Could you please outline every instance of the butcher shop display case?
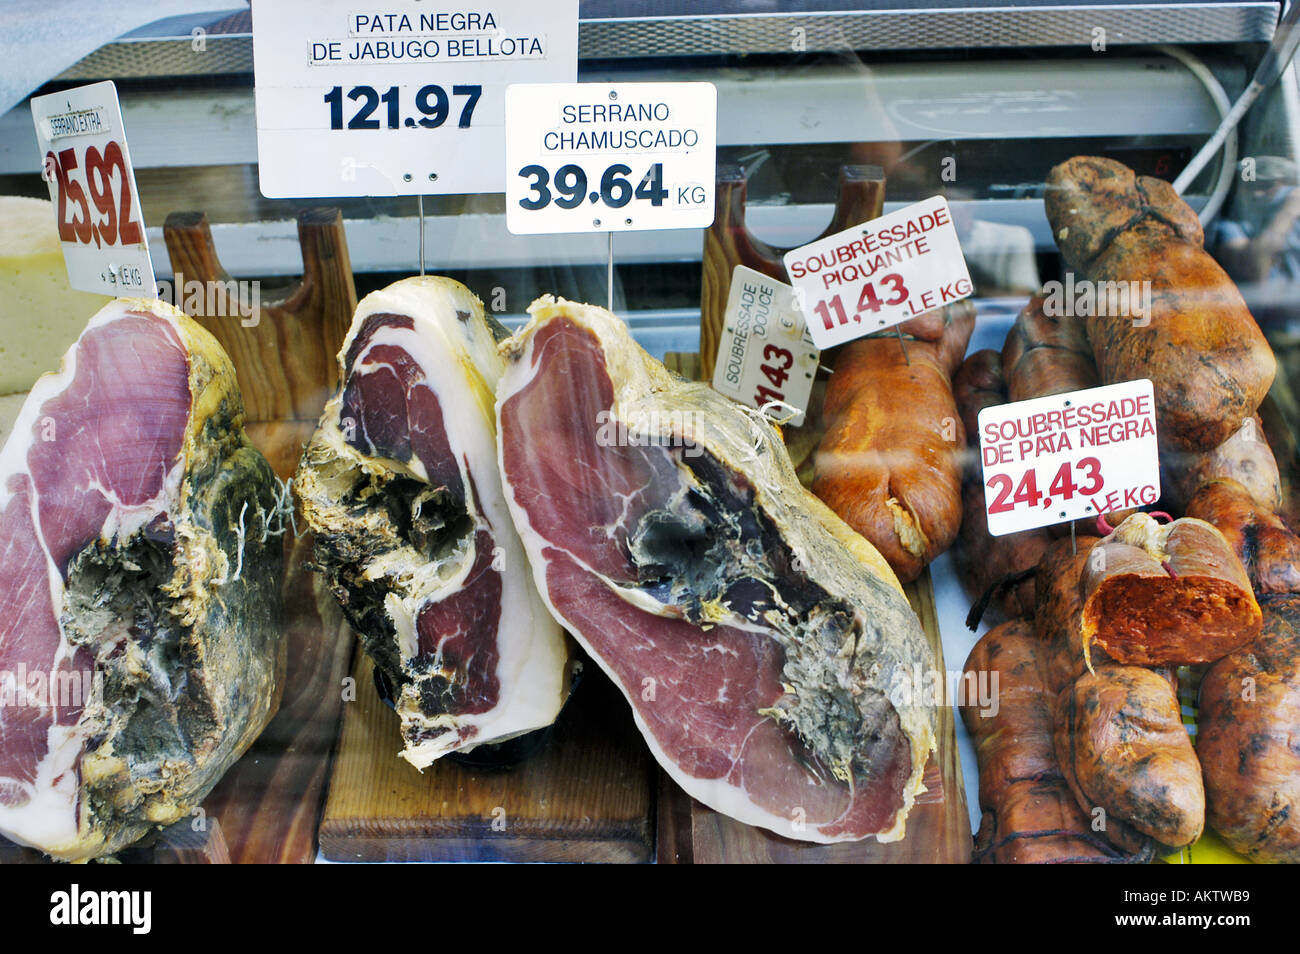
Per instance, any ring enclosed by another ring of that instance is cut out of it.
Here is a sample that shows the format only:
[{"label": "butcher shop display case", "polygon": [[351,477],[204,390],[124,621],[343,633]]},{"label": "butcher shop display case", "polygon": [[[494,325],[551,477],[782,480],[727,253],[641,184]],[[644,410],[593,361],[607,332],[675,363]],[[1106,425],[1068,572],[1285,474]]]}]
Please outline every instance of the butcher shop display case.
[{"label": "butcher shop display case", "polygon": [[1300,9],[1274,0],[1030,0],[1011,6],[939,0],[566,0],[553,5],[321,2],[18,0],[0,14],[0,571],[0,862],[1253,863],[1300,861],[1300,402],[1300,85],[1294,64]]}]

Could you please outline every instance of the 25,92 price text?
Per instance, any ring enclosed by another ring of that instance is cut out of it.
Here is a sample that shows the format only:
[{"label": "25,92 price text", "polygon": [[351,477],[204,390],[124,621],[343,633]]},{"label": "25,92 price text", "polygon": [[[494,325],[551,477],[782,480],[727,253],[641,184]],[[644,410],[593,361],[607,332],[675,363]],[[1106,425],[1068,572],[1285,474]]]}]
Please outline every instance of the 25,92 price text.
[{"label": "25,92 price text", "polygon": [[[133,220],[131,182],[122,148],[116,140],[109,140],[102,152],[94,145],[87,146],[79,158],[77,148],[46,152],[43,176],[57,187],[57,217],[60,240],[64,242],[98,246],[135,246],[145,241],[141,224]],[[92,202],[99,216],[93,216],[90,207]]]},{"label": "25,92 price text", "polygon": [[116,88],[110,80],[33,97],[30,103],[42,173],[56,217],[56,228],[71,288],[108,295],[154,293],[154,273],[148,250],[148,238]]},{"label": "25,92 price text", "polygon": [[[344,125],[344,95],[342,86],[333,86],[323,97],[324,102],[330,106],[330,130],[348,130],[416,128],[436,129],[446,122],[451,112],[452,104],[447,92],[441,85],[431,84],[421,87],[414,95],[414,105],[420,116],[402,115],[399,86],[391,86],[381,94],[374,86],[360,85],[352,87],[347,94],[347,99],[360,105]],[[482,94],[482,85],[453,85],[452,96],[463,97],[457,119],[458,128],[470,128],[475,108]],[[382,102],[385,108],[383,114],[385,122],[373,116]]]}]

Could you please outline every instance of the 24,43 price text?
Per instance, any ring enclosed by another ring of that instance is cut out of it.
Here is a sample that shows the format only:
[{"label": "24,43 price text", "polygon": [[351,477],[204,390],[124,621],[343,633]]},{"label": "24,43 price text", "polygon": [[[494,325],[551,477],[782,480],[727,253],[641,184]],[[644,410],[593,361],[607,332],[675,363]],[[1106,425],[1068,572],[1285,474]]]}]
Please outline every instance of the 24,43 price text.
[{"label": "24,43 price text", "polygon": [[[991,514],[1012,512],[1018,505],[1051,507],[1054,500],[1071,501],[1076,493],[1088,497],[1100,492],[1104,486],[1100,461],[1094,457],[1088,457],[1074,463],[1068,462],[1061,464],[1051,481],[1046,496],[1038,489],[1036,469],[1032,468],[1026,471],[1014,489],[1011,477],[1005,474],[994,474],[987,481],[987,486],[996,492],[996,498],[987,508]],[[1088,482],[1082,485],[1076,483],[1072,473],[1076,467],[1082,470]]]}]

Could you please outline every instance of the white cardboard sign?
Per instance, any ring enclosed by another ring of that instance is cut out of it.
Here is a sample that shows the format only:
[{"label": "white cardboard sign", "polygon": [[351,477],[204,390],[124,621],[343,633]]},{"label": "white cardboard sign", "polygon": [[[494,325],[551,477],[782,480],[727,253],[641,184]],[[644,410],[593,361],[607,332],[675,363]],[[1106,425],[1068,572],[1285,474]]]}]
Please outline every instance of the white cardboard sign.
[{"label": "white cardboard sign", "polygon": [[800,300],[813,341],[823,350],[886,328],[971,295],[973,289],[946,199],[936,196],[787,252],[783,260]]},{"label": "white cardboard sign", "polygon": [[59,234],[71,288],[115,296],[154,296],[156,288],[139,197],[131,163],[115,83],[105,81],[31,99],[31,106],[44,175],[56,210]]},{"label": "white cardboard sign", "polygon": [[991,407],[979,412],[978,425],[989,534],[997,536],[1154,503],[1161,495],[1153,384],[1144,379]]},{"label": "white cardboard sign", "polygon": [[712,83],[579,83],[511,86],[506,95],[507,124],[505,165],[507,226],[513,234],[573,233],[709,227],[713,220],[716,167],[717,93]]},{"label": "white cardboard sign", "polygon": [[[714,389],[741,403],[760,409],[775,401],[789,407],[775,407],[770,416],[797,426],[803,424],[821,354],[808,335],[803,317],[794,300],[794,288],[744,265],[737,265],[733,272],[712,383]],[[789,408],[799,409],[792,418]]]},{"label": "white cardboard sign", "polygon": [[252,5],[260,186],[269,198],[499,193],[504,186],[499,158],[504,148],[505,90],[510,83],[574,81],[577,73],[577,0],[497,0],[478,8],[426,0],[393,0],[371,9],[353,0],[277,0]]}]

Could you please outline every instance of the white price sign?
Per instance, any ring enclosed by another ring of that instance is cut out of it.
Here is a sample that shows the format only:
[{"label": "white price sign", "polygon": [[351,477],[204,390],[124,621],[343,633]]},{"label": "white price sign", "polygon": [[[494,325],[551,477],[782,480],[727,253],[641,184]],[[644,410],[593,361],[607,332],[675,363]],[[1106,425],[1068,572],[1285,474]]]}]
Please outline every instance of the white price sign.
[{"label": "white price sign", "polygon": [[115,296],[154,296],[156,288],[139,198],[129,155],[115,83],[108,81],[32,98],[31,106],[39,149],[43,157],[42,171],[56,209],[60,239],[71,288]]},{"label": "white price sign", "polygon": [[794,301],[794,290],[791,286],[740,264],[734,268],[712,382],[714,389],[741,403],[760,409],[776,402],[770,416],[797,426],[803,423],[821,353],[808,336],[803,317]]},{"label": "white price sign", "polygon": [[260,186],[269,198],[483,193],[503,191],[503,177],[497,157],[504,151],[505,91],[510,83],[574,81],[577,70],[577,0],[497,0],[477,9],[427,0],[396,0],[368,9],[352,0],[277,0],[253,5],[254,62]]},{"label": "white price sign", "polygon": [[972,295],[973,288],[946,200],[939,195],[785,253],[783,261],[799,294],[813,341],[823,350],[869,334]]},{"label": "white price sign", "polygon": [[713,222],[716,167],[716,88],[710,83],[583,83],[513,86],[507,91],[506,180],[507,227],[513,234],[528,234],[704,228]]},{"label": "white price sign", "polygon": [[986,408],[978,416],[988,529],[996,536],[1155,503],[1161,494],[1153,385],[1145,379]]}]

